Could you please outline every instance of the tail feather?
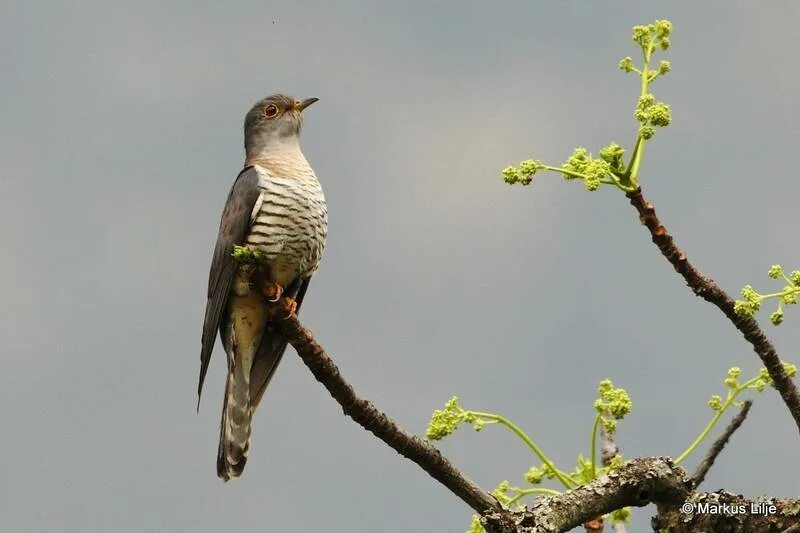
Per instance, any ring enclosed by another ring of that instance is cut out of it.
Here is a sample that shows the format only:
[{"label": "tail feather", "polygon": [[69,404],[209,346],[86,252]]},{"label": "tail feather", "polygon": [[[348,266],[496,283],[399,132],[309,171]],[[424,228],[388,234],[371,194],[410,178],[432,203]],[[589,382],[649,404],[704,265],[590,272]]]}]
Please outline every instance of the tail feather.
[{"label": "tail feather", "polygon": [[227,378],[221,425],[217,465],[218,476],[226,481],[233,477],[240,477],[246,463],[250,443],[251,431],[251,424],[253,411],[250,405],[249,390],[249,368],[246,373],[243,364],[233,366]]},{"label": "tail feather", "polygon": [[[223,344],[228,355],[228,372],[221,420],[217,464],[217,475],[226,481],[241,475],[244,469],[250,444],[252,416],[270,380],[278,365],[286,348],[287,342],[269,322],[260,295],[250,294],[233,297],[226,317],[221,326]],[[299,309],[308,286],[309,278],[296,280],[283,294],[295,298]]]},{"label": "tail feather", "polygon": [[224,334],[226,339],[224,343],[228,356],[228,373],[221,422],[217,464],[218,476],[224,480],[241,475],[247,459],[251,433],[251,424],[254,407],[250,393],[250,379],[254,358],[260,344],[266,323],[266,316],[263,303],[259,295],[252,294],[241,296],[234,296],[229,308],[230,314]]}]

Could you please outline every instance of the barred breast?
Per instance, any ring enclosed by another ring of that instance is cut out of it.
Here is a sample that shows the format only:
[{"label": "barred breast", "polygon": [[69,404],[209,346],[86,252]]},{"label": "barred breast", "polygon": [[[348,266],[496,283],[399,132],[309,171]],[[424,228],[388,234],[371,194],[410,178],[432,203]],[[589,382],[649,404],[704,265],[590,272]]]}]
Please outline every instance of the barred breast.
[{"label": "barred breast", "polygon": [[251,215],[251,229],[245,243],[259,249],[265,253],[273,281],[285,287],[299,277],[309,276],[317,269],[323,252],[327,231],[327,208],[322,188],[309,166],[300,176],[287,178],[272,176],[264,167],[256,166],[259,177],[259,187],[262,191]]}]

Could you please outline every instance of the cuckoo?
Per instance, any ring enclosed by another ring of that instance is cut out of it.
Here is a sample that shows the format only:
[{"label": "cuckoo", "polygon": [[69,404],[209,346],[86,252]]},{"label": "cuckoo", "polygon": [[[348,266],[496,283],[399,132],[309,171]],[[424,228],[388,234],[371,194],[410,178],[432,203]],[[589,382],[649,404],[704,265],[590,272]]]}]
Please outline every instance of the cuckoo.
[{"label": "cuckoo", "polygon": [[246,462],[250,441],[252,416],[286,349],[287,341],[270,320],[269,306],[281,298],[288,298],[290,307],[300,308],[312,275],[319,265],[327,232],[327,207],[321,186],[300,147],[299,140],[303,111],[319,99],[298,100],[281,94],[261,99],[247,113],[244,124],[245,163],[232,186],[223,210],[209,276],[208,297],[202,334],[201,363],[198,391],[198,402],[218,330],[227,356],[228,371],[221,419],[217,465],[217,475],[225,481],[241,475]]}]

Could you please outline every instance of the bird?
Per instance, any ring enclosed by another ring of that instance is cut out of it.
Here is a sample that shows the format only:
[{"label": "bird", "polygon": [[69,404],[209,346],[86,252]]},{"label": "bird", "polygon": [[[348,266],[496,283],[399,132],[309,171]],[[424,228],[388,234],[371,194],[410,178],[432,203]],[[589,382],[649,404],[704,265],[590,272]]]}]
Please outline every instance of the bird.
[{"label": "bird", "polygon": [[211,262],[201,344],[201,362],[198,389],[198,409],[204,381],[218,332],[227,356],[227,374],[221,419],[217,460],[217,476],[225,481],[239,477],[244,470],[250,445],[252,417],[287,347],[287,340],[279,331],[269,313],[269,306],[283,298],[293,312],[298,312],[312,277],[320,264],[327,234],[327,206],[321,185],[301,149],[299,138],[303,122],[303,112],[319,98],[298,99],[282,94],[275,94],[257,101],[245,115],[244,126],[245,161],[229,192],[221,217],[217,239]]}]

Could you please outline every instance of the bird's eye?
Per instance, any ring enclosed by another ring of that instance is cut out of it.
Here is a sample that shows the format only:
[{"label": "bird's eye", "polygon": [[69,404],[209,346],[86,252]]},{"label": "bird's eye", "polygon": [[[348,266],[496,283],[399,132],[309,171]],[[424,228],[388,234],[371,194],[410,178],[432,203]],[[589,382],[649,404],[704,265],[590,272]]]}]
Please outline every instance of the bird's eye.
[{"label": "bird's eye", "polygon": [[267,118],[274,118],[278,113],[278,109],[276,105],[273,104],[269,104],[264,110],[264,116]]}]

